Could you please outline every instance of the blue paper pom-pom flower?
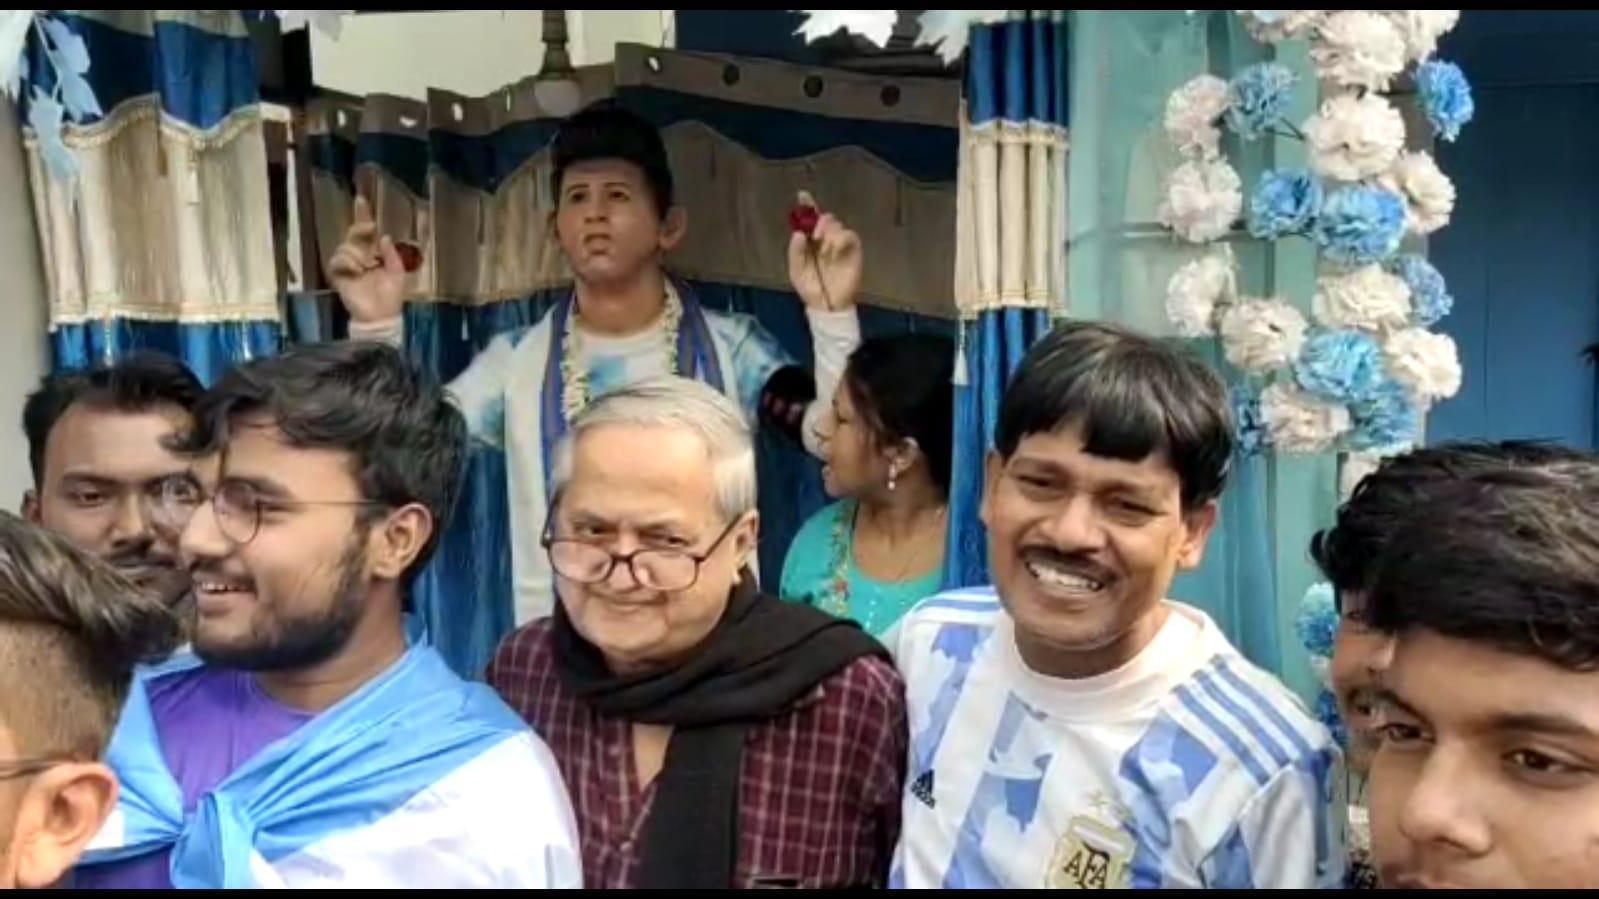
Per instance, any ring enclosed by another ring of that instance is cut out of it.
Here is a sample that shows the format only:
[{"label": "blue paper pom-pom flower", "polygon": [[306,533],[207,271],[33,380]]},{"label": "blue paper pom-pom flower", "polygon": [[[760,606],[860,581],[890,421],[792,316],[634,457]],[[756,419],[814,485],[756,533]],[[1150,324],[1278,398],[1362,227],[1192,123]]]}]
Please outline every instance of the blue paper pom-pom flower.
[{"label": "blue paper pom-pom flower", "polygon": [[1227,125],[1243,139],[1252,140],[1269,131],[1271,127],[1285,117],[1296,77],[1292,70],[1278,63],[1259,63],[1247,67],[1238,73],[1229,84],[1229,105],[1226,116]]},{"label": "blue paper pom-pom flower", "polygon": [[1334,695],[1329,690],[1321,690],[1317,697],[1314,710],[1317,720],[1326,727],[1339,746],[1347,746],[1347,730],[1342,720]]},{"label": "blue paper pom-pom flower", "polygon": [[1300,387],[1310,393],[1337,403],[1353,403],[1370,397],[1382,382],[1384,375],[1381,351],[1375,340],[1365,332],[1350,329],[1317,333],[1305,342],[1294,369],[1295,378]]},{"label": "blue paper pom-pom flower", "polygon": [[1362,265],[1379,261],[1395,252],[1403,236],[1405,225],[1405,209],[1403,200],[1396,194],[1386,189],[1363,184],[1355,184],[1338,188],[1326,194],[1312,231],[1314,240],[1328,260],[1347,265]]},{"label": "blue paper pom-pom flower", "polygon": [[1447,61],[1432,60],[1417,67],[1414,77],[1422,110],[1438,137],[1451,143],[1458,137],[1462,127],[1471,120],[1474,114],[1474,101],[1469,83],[1458,66]]},{"label": "blue paper pom-pom flower", "polygon": [[1453,301],[1443,275],[1425,258],[1415,254],[1404,254],[1393,260],[1387,268],[1404,280],[1411,292],[1414,317],[1418,324],[1429,326],[1435,324],[1451,312]]},{"label": "blue paper pom-pom flower", "polygon": [[1408,391],[1396,381],[1389,379],[1383,381],[1370,396],[1350,406],[1352,428],[1347,437],[1348,445],[1356,451],[1388,448],[1412,443],[1416,435],[1418,422],[1416,406]]},{"label": "blue paper pom-pom flower", "polygon": [[1304,648],[1313,656],[1331,657],[1340,619],[1334,589],[1330,583],[1319,582],[1309,587],[1302,599],[1296,623],[1296,632]]},{"label": "blue paper pom-pom flower", "polygon": [[1257,455],[1265,451],[1269,444],[1269,433],[1261,408],[1259,395],[1248,387],[1236,386],[1229,391],[1235,420],[1236,431],[1235,436],[1237,452],[1247,457]]},{"label": "blue paper pom-pom flower", "polygon": [[1323,201],[1323,191],[1320,180],[1304,169],[1274,169],[1264,174],[1251,196],[1247,216],[1248,229],[1255,238],[1273,239],[1290,234],[1302,233],[1308,230]]}]

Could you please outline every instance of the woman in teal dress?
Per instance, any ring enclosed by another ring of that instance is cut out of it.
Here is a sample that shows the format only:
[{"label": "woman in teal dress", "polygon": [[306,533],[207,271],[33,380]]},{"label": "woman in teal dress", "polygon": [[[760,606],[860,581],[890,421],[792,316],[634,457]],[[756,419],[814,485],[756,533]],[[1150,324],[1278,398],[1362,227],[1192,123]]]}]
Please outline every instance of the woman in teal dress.
[{"label": "woman in teal dress", "polygon": [[820,432],[826,463],[823,470],[826,491],[839,500],[813,515],[799,530],[785,558],[780,595],[856,621],[880,637],[914,604],[940,590],[952,448],[952,386],[955,346],[950,339],[928,335],[905,335],[864,341],[851,357],[833,400],[833,413]]}]

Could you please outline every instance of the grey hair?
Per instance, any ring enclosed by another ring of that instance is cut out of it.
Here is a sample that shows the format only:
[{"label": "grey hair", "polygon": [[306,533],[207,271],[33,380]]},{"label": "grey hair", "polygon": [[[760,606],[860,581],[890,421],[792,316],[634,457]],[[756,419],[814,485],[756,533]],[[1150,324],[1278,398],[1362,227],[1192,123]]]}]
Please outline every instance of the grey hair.
[{"label": "grey hair", "polygon": [[[565,437],[557,444],[552,460],[552,495],[557,497],[571,480],[573,469],[573,448],[577,439],[587,432],[608,425],[624,425],[677,429],[695,434],[705,446],[711,464],[718,511],[730,522],[757,508],[757,484],[755,456],[752,433],[736,405],[727,396],[700,381],[672,376],[648,379],[600,396],[575,416]],[[648,452],[648,447],[640,447],[639,452]]]}]

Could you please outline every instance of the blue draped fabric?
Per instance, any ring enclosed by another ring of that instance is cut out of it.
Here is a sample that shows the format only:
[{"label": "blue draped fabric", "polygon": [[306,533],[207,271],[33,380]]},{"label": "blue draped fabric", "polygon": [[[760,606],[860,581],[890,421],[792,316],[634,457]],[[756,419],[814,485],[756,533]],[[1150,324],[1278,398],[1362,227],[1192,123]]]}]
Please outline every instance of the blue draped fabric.
[{"label": "blue draped fabric", "polygon": [[[993,222],[973,221],[972,229],[998,229],[998,233],[976,233],[975,241],[996,247],[996,254],[978,254],[977,268],[1012,253],[1030,258],[1036,254],[1063,266],[1064,247],[1052,230],[1028,218],[1034,191],[1051,191],[1051,184],[1065,178],[1064,162],[1053,156],[1030,159],[1059,168],[1052,172],[1029,171],[1026,146],[1017,146],[1006,132],[1064,136],[1069,110],[1068,58],[1069,34],[1064,18],[1044,11],[1020,20],[971,28],[965,88],[966,112],[970,125],[968,141],[994,150],[997,168],[963,172],[961,178],[997,207],[998,216]],[[955,392],[953,467],[944,572],[946,588],[985,584],[990,582],[985,530],[978,517],[984,484],[984,460],[992,446],[1002,395],[1009,377],[1030,346],[1048,331],[1053,316],[1065,311],[1058,307],[1060,285],[1026,284],[1029,292],[1048,290],[1049,306],[1020,301],[1016,271],[995,269],[978,272],[979,296],[962,294],[973,287],[957,282],[957,303],[963,310],[962,363]],[[1013,178],[1026,185],[1018,205],[1008,205],[1000,185]],[[970,150],[963,155],[963,164],[981,155]]]},{"label": "blue draped fabric", "polygon": [[[480,674],[500,639],[513,627],[510,514],[507,491],[507,459],[499,449],[478,448],[473,454],[467,485],[433,562],[421,573],[413,591],[415,606],[435,645],[455,670],[470,677]],[[952,182],[956,158],[955,129],[844,121],[712,99],[654,87],[622,87],[614,100],[662,127],[689,119],[704,123],[766,159],[795,159],[838,146],[861,145],[921,179]],[[314,168],[351,187],[359,167],[373,167],[424,201],[435,177],[448,178],[452,190],[466,188],[491,196],[547,149],[558,123],[545,119],[511,121],[486,134],[464,133],[447,122],[430,128],[426,141],[370,128],[354,140],[330,134],[313,135],[308,143]],[[535,324],[566,288],[533,290],[513,300],[442,296],[408,304],[405,313],[407,353],[445,382],[460,374],[495,336]],[[762,534],[758,550],[762,581],[776,585],[788,546],[801,523],[824,503],[818,464],[802,449],[776,433],[761,433],[757,446]],[[709,309],[751,314],[802,364],[809,365],[813,350],[803,308],[793,293],[740,284],[689,279],[702,302]],[[929,331],[954,336],[950,320],[874,307],[860,308],[864,336]],[[324,307],[291,303],[289,322],[300,333],[331,336],[340,332]]]},{"label": "blue draped fabric", "polygon": [[[251,158],[238,142],[260,141],[260,123],[250,117],[259,101],[255,50],[237,11],[52,11],[52,17],[83,42],[92,64],[84,76],[101,110],[65,128],[66,145],[76,154],[81,177],[70,185],[54,181],[40,186],[48,199],[39,208],[47,266],[53,270],[50,325],[53,365],[58,371],[102,363],[142,348],[179,356],[208,384],[238,360],[275,353],[282,339],[275,307],[275,271],[265,219],[246,223],[242,216],[255,212],[232,204],[266,196],[265,167],[234,164]],[[34,90],[48,96],[58,89],[56,74],[36,33],[28,45],[28,86],[21,94],[24,115]],[[228,183],[229,191],[196,191],[174,215],[169,195],[176,180],[190,177],[194,183]],[[150,143],[165,162],[157,175],[168,183],[146,181],[149,152]],[[205,169],[185,171],[184,166],[207,139]],[[75,190],[94,199],[79,203],[61,201]],[[142,121],[136,114],[146,107],[159,116]],[[93,138],[79,141],[82,128],[95,126]]]},{"label": "blue draped fabric", "polygon": [[951,586],[970,586],[990,583],[985,530],[977,515],[982,498],[986,455],[991,450],[1003,392],[1009,377],[1027,349],[1051,327],[1047,312],[1029,309],[1005,309],[982,313],[966,327],[963,351],[968,381],[956,387],[950,511],[945,560],[945,583]]}]

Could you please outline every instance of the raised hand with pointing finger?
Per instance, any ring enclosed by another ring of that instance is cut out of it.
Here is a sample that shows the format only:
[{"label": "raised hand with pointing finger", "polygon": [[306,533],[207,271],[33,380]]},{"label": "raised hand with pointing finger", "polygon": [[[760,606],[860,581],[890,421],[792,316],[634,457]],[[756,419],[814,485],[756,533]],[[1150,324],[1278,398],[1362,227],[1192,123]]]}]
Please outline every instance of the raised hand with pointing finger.
[{"label": "raised hand with pointing finger", "polygon": [[407,269],[400,251],[390,236],[379,233],[370,205],[364,197],[357,196],[354,202],[353,220],[343,240],[327,263],[327,274],[352,320],[358,323],[370,323],[393,319],[401,314]]}]

